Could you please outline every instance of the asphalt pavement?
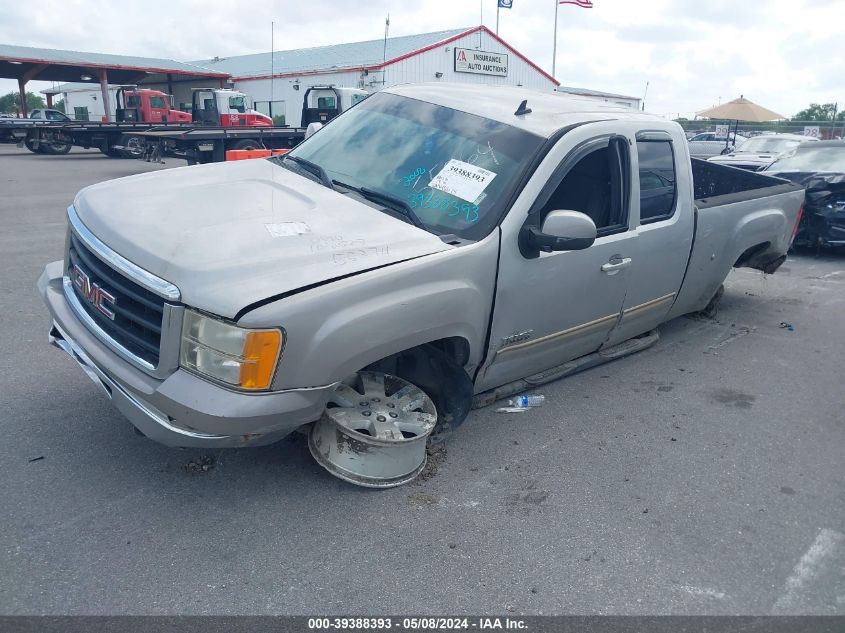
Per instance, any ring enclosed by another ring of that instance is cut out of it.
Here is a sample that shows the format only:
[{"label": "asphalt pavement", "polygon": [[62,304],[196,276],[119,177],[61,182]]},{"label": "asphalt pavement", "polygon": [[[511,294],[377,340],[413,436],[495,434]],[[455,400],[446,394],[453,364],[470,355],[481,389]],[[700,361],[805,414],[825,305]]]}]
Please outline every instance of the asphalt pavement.
[{"label": "asphalt pavement", "polygon": [[681,318],[662,326],[659,344],[639,354],[542,387],[546,406],[520,414],[499,414],[491,407],[475,411],[445,447],[434,454],[421,480],[386,492],[360,489],[333,478],[313,461],[300,434],[265,448],[210,451],[169,449],[138,436],[71,359],[47,344],[48,318],[34,285],[45,263],[62,258],[66,208],[79,188],[102,180],[185,164],[175,159],[163,167],[76,149],[66,156],[39,156],[9,145],[0,146],[0,509],[0,614],[8,614],[762,614],[845,614],[845,370],[845,254],[793,255],[775,276],[742,270],[731,272],[722,306],[715,318]]}]

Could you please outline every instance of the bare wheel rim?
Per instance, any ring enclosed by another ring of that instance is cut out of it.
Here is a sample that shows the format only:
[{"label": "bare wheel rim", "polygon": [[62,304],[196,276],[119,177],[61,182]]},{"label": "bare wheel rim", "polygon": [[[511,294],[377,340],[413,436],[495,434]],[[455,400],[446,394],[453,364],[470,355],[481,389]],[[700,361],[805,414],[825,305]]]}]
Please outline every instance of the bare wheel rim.
[{"label": "bare wheel rim", "polygon": [[435,405],[427,394],[411,383],[395,376],[374,372],[358,372],[354,378],[340,385],[330,399],[326,414],[332,421],[363,441],[374,440],[378,443],[408,442],[427,437],[434,428],[437,418]]},{"label": "bare wheel rim", "polygon": [[125,141],[124,146],[124,150],[128,153],[134,156],[139,155],[143,153],[143,139],[139,137],[135,136],[129,136]]}]

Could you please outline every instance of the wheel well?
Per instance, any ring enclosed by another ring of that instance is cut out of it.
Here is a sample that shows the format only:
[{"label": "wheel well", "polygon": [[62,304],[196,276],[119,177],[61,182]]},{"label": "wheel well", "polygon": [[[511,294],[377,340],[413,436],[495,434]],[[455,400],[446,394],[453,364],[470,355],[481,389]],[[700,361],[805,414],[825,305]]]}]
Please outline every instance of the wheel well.
[{"label": "wheel well", "polygon": [[765,243],[758,244],[747,249],[741,254],[734,265],[735,268],[744,266],[747,263],[757,255],[761,253],[770,247],[770,242],[763,242]]},{"label": "wheel well", "polygon": [[432,436],[433,441],[439,441],[463,422],[471,408],[473,392],[473,381],[463,368],[469,358],[469,342],[460,337],[448,337],[417,346],[397,353],[373,363],[364,369],[392,374],[405,379],[421,388],[433,399],[438,411],[438,423]]},{"label": "wheel well", "polygon": [[442,339],[425,344],[434,347],[442,352],[452,360],[457,365],[461,367],[465,366],[469,360],[470,354],[470,346],[468,341],[461,337],[450,337]]}]

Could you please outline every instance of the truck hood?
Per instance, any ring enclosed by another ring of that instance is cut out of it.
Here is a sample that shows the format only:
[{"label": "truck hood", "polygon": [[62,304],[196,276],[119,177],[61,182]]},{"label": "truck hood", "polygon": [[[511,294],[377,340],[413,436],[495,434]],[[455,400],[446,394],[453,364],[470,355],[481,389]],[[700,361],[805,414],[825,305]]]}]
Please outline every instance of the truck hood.
[{"label": "truck hood", "polygon": [[330,189],[265,159],[171,169],[100,183],[80,191],[73,205],[85,226],[105,244],[136,265],[178,286],[184,303],[230,319],[251,304],[284,293],[394,263],[454,248],[434,235],[339,192]]}]

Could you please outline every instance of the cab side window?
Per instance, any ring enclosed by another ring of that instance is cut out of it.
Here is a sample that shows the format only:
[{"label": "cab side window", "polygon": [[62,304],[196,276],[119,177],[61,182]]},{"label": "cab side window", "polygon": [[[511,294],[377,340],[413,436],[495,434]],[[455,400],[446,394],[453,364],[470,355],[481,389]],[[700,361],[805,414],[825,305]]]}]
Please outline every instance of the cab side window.
[{"label": "cab side window", "polygon": [[540,223],[551,210],[572,210],[581,212],[589,216],[595,223],[599,236],[607,235],[627,230],[627,208],[625,191],[627,187],[628,156],[626,143],[605,142],[603,145],[593,148],[575,162],[567,171],[542,207]]},{"label": "cab side window", "polygon": [[640,224],[646,224],[670,218],[673,214],[676,204],[676,178],[674,156],[671,141],[665,140],[637,140],[637,148],[639,163],[640,203]]}]

